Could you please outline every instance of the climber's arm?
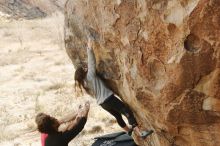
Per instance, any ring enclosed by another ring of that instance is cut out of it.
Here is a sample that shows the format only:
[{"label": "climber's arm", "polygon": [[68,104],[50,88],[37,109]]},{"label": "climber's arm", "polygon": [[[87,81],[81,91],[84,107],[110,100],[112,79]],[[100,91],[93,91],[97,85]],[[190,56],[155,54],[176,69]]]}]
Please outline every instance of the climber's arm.
[{"label": "climber's arm", "polygon": [[76,136],[83,130],[84,126],[86,123],[88,114],[90,107],[90,106],[89,102],[86,102],[83,108],[79,110],[79,112],[75,120],[71,123],[70,124],[65,132],[62,133],[62,136],[65,141],[68,142],[74,138]]},{"label": "climber's arm", "polygon": [[87,56],[88,54],[88,75],[94,76],[96,72],[96,61],[93,49],[92,48],[92,43],[90,39],[88,41]]},{"label": "climber's arm", "polygon": [[69,122],[75,119],[77,115],[78,114],[74,111],[75,112],[72,112],[68,114],[64,117],[59,120],[59,123],[62,124],[68,122]]}]

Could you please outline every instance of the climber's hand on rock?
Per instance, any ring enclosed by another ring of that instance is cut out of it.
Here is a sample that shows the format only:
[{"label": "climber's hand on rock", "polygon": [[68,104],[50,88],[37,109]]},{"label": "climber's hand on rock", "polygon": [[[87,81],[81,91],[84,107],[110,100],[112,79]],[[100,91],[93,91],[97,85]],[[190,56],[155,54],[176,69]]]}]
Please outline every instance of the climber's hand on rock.
[{"label": "climber's hand on rock", "polygon": [[88,44],[87,42],[88,48],[88,49],[92,49],[92,42],[91,38],[88,38]]}]

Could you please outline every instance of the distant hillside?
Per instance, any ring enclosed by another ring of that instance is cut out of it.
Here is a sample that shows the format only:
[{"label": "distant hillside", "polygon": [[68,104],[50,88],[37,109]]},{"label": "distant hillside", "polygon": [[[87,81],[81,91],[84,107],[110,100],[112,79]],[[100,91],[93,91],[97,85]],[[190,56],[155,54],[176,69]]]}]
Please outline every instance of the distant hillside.
[{"label": "distant hillside", "polygon": [[16,18],[23,18],[30,19],[41,18],[47,16],[47,15],[52,13],[55,11],[63,11],[64,4],[66,0],[0,0],[0,11],[2,11],[4,13],[8,14],[13,17]]}]

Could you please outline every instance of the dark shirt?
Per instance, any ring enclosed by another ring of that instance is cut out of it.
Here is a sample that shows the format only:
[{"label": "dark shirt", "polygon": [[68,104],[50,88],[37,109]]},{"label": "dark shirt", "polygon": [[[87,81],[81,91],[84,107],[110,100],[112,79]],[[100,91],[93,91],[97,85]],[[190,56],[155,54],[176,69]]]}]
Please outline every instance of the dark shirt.
[{"label": "dark shirt", "polygon": [[87,120],[85,117],[83,117],[76,126],[69,130],[64,132],[58,132],[53,134],[49,134],[47,138],[46,137],[45,146],[68,146],[68,143],[74,138],[82,131]]}]

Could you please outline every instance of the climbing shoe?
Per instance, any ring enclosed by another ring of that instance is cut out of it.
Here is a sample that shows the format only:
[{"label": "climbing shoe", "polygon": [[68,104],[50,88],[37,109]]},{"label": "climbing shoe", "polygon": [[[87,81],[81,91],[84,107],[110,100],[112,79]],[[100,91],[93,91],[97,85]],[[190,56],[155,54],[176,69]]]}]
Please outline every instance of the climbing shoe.
[{"label": "climbing shoe", "polygon": [[141,134],[141,138],[145,139],[145,138],[150,135],[155,131],[151,130],[148,130],[150,131],[142,131]]}]

